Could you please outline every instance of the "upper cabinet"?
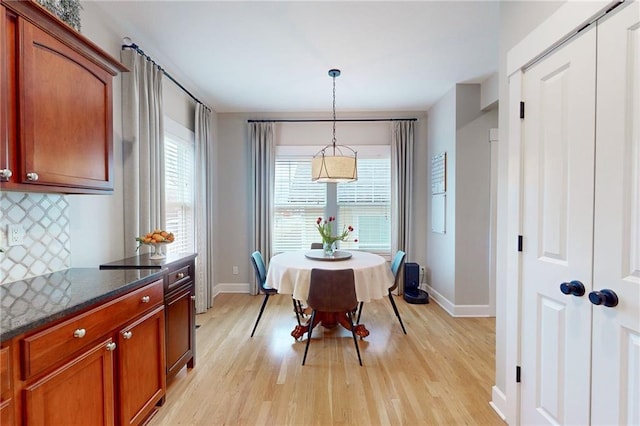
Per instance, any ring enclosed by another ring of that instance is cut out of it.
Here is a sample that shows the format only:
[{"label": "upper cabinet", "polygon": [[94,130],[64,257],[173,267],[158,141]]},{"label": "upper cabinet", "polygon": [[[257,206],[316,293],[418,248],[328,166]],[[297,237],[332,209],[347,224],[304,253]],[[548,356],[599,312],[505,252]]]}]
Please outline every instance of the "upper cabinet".
[{"label": "upper cabinet", "polygon": [[2,47],[0,61],[0,189],[7,190],[71,193],[110,193],[113,189],[113,170],[112,77],[127,69],[122,64],[83,36],[33,1],[16,1],[0,0],[0,42]]}]

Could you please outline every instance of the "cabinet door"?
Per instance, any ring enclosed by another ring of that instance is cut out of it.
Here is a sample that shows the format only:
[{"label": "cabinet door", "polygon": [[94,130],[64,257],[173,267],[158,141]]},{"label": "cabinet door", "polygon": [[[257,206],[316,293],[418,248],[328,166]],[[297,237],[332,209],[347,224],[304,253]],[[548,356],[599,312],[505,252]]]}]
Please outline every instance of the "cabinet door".
[{"label": "cabinet door", "polygon": [[119,376],[120,424],[125,425],[139,424],[143,420],[152,412],[155,406],[164,396],[166,388],[165,363],[165,332],[164,307],[162,306],[137,320],[121,331],[118,336]]},{"label": "cabinet door", "polygon": [[93,347],[41,379],[24,389],[26,424],[42,425],[46,424],[57,425],[114,425],[114,368],[113,349],[115,344],[109,339]]},{"label": "cabinet door", "polygon": [[16,166],[13,160],[14,154],[14,145],[13,143],[16,139],[16,118],[14,105],[16,100],[15,47],[15,36],[16,32],[17,18],[2,5],[0,11],[0,123],[0,182],[8,182],[11,178],[11,174],[16,173]]},{"label": "cabinet door", "polygon": [[522,334],[521,420],[523,424],[589,424],[588,404],[590,395],[591,306],[586,295],[564,295],[559,288],[563,282],[582,281],[587,293],[592,289],[594,161],[596,27],[590,27],[576,39],[565,45],[525,72],[523,79],[523,92],[527,115],[523,123],[523,233],[524,241],[522,259]]},{"label": "cabinet door", "polygon": [[195,315],[194,302],[192,298],[193,294],[193,281],[186,287],[170,296],[166,299],[167,361],[167,377],[171,378],[187,363],[189,367],[193,367],[195,331]]},{"label": "cabinet door", "polygon": [[640,4],[634,2],[598,23],[598,45],[596,151],[594,250],[594,290],[611,289],[618,295],[619,303],[614,307],[593,305],[592,364],[592,425],[640,425]]},{"label": "cabinet door", "polygon": [[112,77],[109,73],[53,37],[23,19],[19,19],[19,85],[18,96],[20,132],[19,137],[19,176],[15,177],[16,182],[104,190],[113,190],[112,153]]}]

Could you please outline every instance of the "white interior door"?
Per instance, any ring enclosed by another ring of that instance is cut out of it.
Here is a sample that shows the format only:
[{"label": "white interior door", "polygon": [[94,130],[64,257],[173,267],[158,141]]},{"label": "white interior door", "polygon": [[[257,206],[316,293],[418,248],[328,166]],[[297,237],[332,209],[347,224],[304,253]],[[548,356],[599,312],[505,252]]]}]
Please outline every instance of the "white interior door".
[{"label": "white interior door", "polygon": [[592,425],[640,425],[640,145],[640,5],[635,2],[598,24],[596,159],[593,290],[611,289],[618,295],[619,303],[616,307],[593,306],[592,357]]},{"label": "white interior door", "polygon": [[580,36],[561,47],[524,73],[522,88],[526,114],[523,124],[523,226],[521,336],[521,423],[526,424],[568,424],[585,425],[589,423],[590,384],[591,312],[588,297],[562,294],[560,284],[581,281],[587,293],[592,289],[594,175],[596,30],[593,26],[583,32]]}]

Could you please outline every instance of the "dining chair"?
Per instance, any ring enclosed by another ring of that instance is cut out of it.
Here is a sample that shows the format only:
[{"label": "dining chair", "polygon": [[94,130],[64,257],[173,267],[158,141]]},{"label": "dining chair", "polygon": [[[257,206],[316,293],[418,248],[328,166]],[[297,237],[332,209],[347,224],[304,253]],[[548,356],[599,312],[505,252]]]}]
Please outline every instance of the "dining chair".
[{"label": "dining chair", "polygon": [[[404,326],[399,312],[394,300],[392,293],[398,286],[400,278],[400,271],[402,268],[406,255],[404,251],[399,250],[395,255],[391,265],[391,270],[394,277],[394,281],[392,286],[388,290],[388,297],[395,313],[395,314],[399,321],[402,329],[405,335],[407,334]],[[360,301],[356,323],[359,323],[364,303]]]},{"label": "dining chair", "polygon": [[362,366],[362,362],[355,332],[355,325],[353,321],[352,313],[358,305],[355,288],[355,281],[353,269],[332,270],[318,269],[311,269],[309,293],[307,301],[308,306],[312,308],[312,312],[307,333],[307,340],[302,365],[305,365],[307,355],[311,339],[312,332],[317,312],[334,313],[340,314],[346,313],[351,326],[351,330],[360,366]]},{"label": "dining chair", "polygon": [[[265,294],[260,310],[251,334],[251,337],[253,337],[258,324],[260,320],[268,300],[271,295],[277,294],[277,289],[267,288],[266,285],[266,278],[267,272],[263,257],[260,251],[254,251],[250,257],[256,273],[256,278],[259,285],[259,290]],[[296,300],[292,298],[293,305],[298,324],[301,325],[299,310],[302,310],[301,306],[297,306]]]},{"label": "dining chair", "polygon": [[323,243],[320,243],[314,242],[312,243],[311,244],[311,249],[322,249],[323,247]]}]

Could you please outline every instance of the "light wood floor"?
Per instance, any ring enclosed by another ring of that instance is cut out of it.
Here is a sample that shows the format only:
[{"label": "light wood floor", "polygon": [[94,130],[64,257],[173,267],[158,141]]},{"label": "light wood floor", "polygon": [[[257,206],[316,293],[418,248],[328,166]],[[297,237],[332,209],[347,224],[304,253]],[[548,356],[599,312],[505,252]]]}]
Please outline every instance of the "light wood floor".
[{"label": "light wood floor", "polygon": [[434,302],[424,305],[409,305],[400,297],[395,298],[408,333],[404,335],[387,299],[366,304],[361,319],[372,334],[359,342],[364,367],[359,366],[351,334],[340,327],[331,330],[318,327],[314,330],[305,367],[301,365],[306,340],[296,341],[289,335],[296,323],[290,297],[286,295],[271,296],[254,337],[249,336],[263,297],[238,294],[221,294],[215,300],[214,307],[198,317],[196,368],[189,370],[183,369],[168,386],[166,402],[151,421],[153,425],[505,425],[489,404],[494,377],[495,320],[491,318],[452,318]]}]

